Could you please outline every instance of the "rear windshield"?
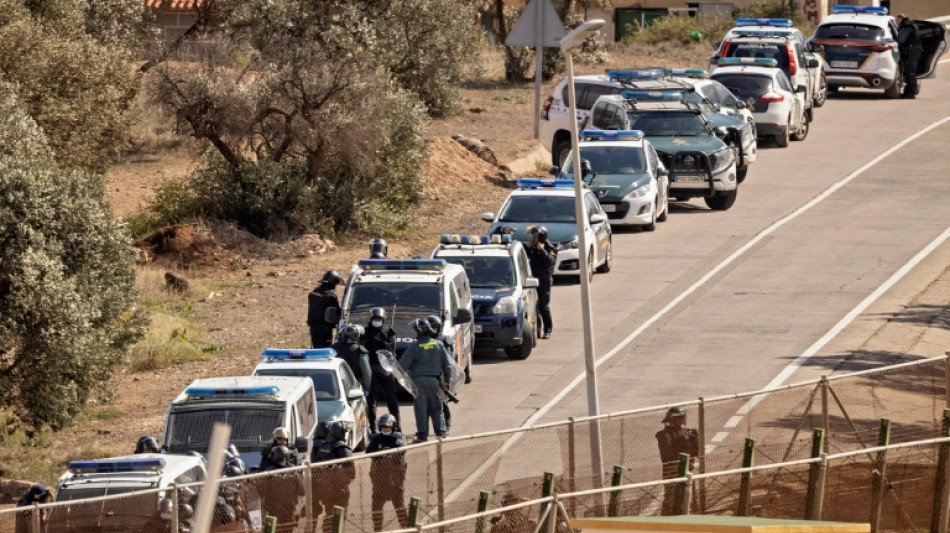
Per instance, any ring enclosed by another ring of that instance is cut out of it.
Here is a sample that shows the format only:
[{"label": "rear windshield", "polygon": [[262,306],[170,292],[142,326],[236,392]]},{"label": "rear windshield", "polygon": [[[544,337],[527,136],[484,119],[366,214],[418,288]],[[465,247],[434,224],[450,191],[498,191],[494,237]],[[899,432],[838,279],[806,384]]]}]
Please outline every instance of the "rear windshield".
[{"label": "rear windshield", "polygon": [[191,451],[206,452],[215,422],[225,422],[231,426],[231,442],[235,444],[240,451],[258,451],[263,443],[270,441],[273,429],[282,425],[284,412],[282,404],[277,404],[272,407],[253,404],[245,405],[224,405],[204,404],[199,407],[193,405],[185,408],[177,406],[173,407],[169,417],[166,444],[169,453],[186,453]]},{"label": "rear windshield", "polygon": [[439,258],[445,260],[450,263],[459,265],[463,267],[470,281],[471,288],[487,288],[510,287],[515,286],[515,278],[512,258],[508,256],[497,256],[493,257],[479,256],[464,257],[452,256],[440,256]]},{"label": "rear windshield", "polygon": [[767,92],[772,88],[772,78],[767,76],[752,75],[746,74],[741,75],[737,74],[724,75],[716,76],[713,79],[723,85],[739,98],[743,99],[748,96],[758,96]]},{"label": "rear windshield", "polygon": [[743,42],[739,43],[734,43],[728,48],[727,57],[765,58],[776,59],[778,68],[787,71],[789,65],[788,56],[788,51],[784,44],[778,44],[759,42]]},{"label": "rear windshield", "polygon": [[257,376],[276,376],[299,377],[309,377],[313,382],[317,400],[336,400],[340,399],[340,393],[337,384],[336,373],[330,369],[318,369],[286,368],[280,369],[266,368],[257,370],[254,375]]},{"label": "rear windshield", "polygon": [[641,130],[648,136],[695,136],[708,134],[703,120],[697,113],[683,112],[646,112],[648,113],[635,114],[631,116],[631,129]]},{"label": "rear windshield", "polygon": [[389,309],[395,307],[409,307],[430,310],[440,310],[442,306],[442,289],[440,284],[434,283],[415,283],[385,282],[377,283],[359,283],[353,286],[349,309],[354,310],[362,308],[382,307]]},{"label": "rear windshield", "polygon": [[813,39],[842,39],[879,42],[884,40],[885,35],[883,29],[878,27],[858,24],[827,24],[819,27],[814,35]]}]

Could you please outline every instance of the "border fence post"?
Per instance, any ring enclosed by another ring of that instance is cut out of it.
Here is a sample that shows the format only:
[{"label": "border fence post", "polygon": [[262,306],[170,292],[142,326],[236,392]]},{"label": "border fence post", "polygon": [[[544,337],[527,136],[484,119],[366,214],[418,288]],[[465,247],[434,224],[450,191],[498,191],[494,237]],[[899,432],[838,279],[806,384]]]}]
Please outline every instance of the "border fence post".
[{"label": "border fence post", "polygon": [[444,468],[443,445],[443,438],[440,437],[437,442],[436,448],[437,454],[437,486],[438,508],[438,518],[440,522],[445,520],[445,507]]},{"label": "border fence post", "polygon": [[[569,419],[568,445],[569,465],[569,482],[570,492],[576,492],[577,488],[576,483],[576,420],[572,415]],[[571,498],[570,506],[572,515],[576,515],[576,498]]]},{"label": "border fence post", "polygon": [[179,495],[178,488],[176,483],[173,483],[168,487],[171,492],[172,515],[170,521],[170,528],[171,532],[175,533],[179,532]]},{"label": "border fence post", "polygon": [[[938,450],[938,459],[935,478],[935,485],[933,495],[933,509],[930,528],[930,533],[946,533],[947,527],[948,504],[950,500],[948,496],[948,465],[950,461],[950,443],[940,443]],[[941,437],[950,437],[950,409],[944,409],[942,422]]]},{"label": "border fence post", "polygon": [[[489,491],[480,491],[477,512],[480,513],[488,511],[490,506],[490,497],[491,495]],[[475,533],[484,533],[485,529],[485,517],[480,517],[476,520]]]},{"label": "border fence post", "polygon": [[690,455],[685,453],[680,453],[679,458],[678,473],[677,477],[682,478],[687,478],[685,482],[677,483],[674,490],[675,499],[674,500],[674,514],[681,515],[689,515],[692,478],[690,472]]},{"label": "border fence post", "polygon": [[277,529],[277,517],[267,516],[265,519],[264,533],[276,533]]},{"label": "border fence post", "polygon": [[944,354],[948,357],[945,360],[945,397],[946,407],[950,409],[950,350]]},{"label": "border fence post", "polygon": [[555,533],[557,524],[557,520],[559,511],[560,504],[557,492],[553,493],[553,499],[550,504],[548,515],[547,529],[546,533]]},{"label": "border fence post", "polygon": [[[549,497],[554,495],[556,478],[552,472],[545,472],[543,478],[541,496],[543,498]],[[546,516],[545,520],[553,520],[551,511],[555,509],[549,505],[549,512],[545,513],[544,509],[539,509],[539,519]],[[547,521],[544,526],[539,526],[539,530],[543,531],[547,531]]]},{"label": "border fence post", "polygon": [[809,472],[808,485],[806,497],[806,507],[804,519],[809,520],[819,520],[822,513],[824,486],[824,479],[823,470],[826,466],[824,447],[824,429],[816,428],[813,434],[811,453],[810,458],[823,458],[820,463],[812,463],[809,467]]},{"label": "border fence post", "polygon": [[304,478],[305,500],[305,522],[306,524],[305,531],[312,531],[314,518],[313,516],[312,487],[312,470],[309,458],[305,461]]},{"label": "border fence post", "polygon": [[342,533],[344,524],[345,516],[345,508],[340,506],[334,506],[333,510],[332,533]]},{"label": "border fence post", "polygon": [[[887,485],[885,481],[886,469],[886,460],[887,450],[883,449],[877,453],[875,468],[872,478],[872,506],[870,520],[871,533],[877,533],[879,530],[884,497]],[[891,422],[887,419],[881,419],[878,441],[878,446],[887,446],[889,443],[891,427]]]},{"label": "border fence post", "polygon": [[[698,397],[698,433],[699,445],[697,461],[697,469],[700,474],[706,473],[706,422],[705,401],[704,397]],[[705,514],[706,504],[706,493],[705,478],[700,478],[698,488],[699,496],[698,500],[701,514]]]},{"label": "border fence post", "polygon": [[829,440],[829,431],[830,427],[829,414],[828,390],[829,384],[826,376],[822,375],[820,379],[821,399],[822,421],[822,427],[825,436],[824,441],[824,447],[823,451],[827,453],[830,445]]},{"label": "border fence post", "polygon": [[[749,516],[751,505],[751,482],[752,472],[745,472],[741,474],[739,499],[738,503],[737,516]],[[744,447],[742,468],[752,468],[755,464],[756,441],[750,438],[746,438]]]},{"label": "border fence post", "polygon": [[[619,516],[621,499],[621,491],[612,491],[610,495],[608,511],[607,515],[611,517],[615,517]],[[623,479],[624,467],[620,465],[615,465],[611,481],[611,487],[617,487],[623,484]]]},{"label": "border fence post", "polygon": [[411,496],[408,510],[407,527],[412,528],[417,527],[419,523],[421,504],[420,498]]},{"label": "border fence post", "polygon": [[30,516],[31,520],[31,529],[32,533],[42,533],[41,520],[41,512],[38,503],[34,503],[32,507]]}]

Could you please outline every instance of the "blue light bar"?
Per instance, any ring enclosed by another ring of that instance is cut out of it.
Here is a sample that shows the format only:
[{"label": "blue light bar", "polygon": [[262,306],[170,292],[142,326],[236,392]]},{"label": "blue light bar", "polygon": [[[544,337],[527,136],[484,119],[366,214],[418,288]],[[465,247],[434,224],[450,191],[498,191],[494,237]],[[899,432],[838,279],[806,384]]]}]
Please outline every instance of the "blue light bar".
[{"label": "blue light bar", "polygon": [[67,466],[69,471],[75,474],[84,473],[116,473],[123,472],[156,471],[161,471],[164,467],[166,463],[165,459],[159,458],[151,459],[132,459],[116,461],[108,460],[70,461]]},{"label": "blue light bar", "polygon": [[681,100],[683,96],[681,91],[641,91],[625,90],[620,93],[624,98],[647,101],[672,101]]},{"label": "blue light bar", "polygon": [[637,130],[595,130],[583,130],[579,135],[586,140],[635,140],[642,139],[645,135],[643,131]]},{"label": "blue light bar", "polygon": [[451,238],[450,234],[441,234],[440,239],[440,244],[450,244],[451,242]]},{"label": "blue light bar", "polygon": [[473,244],[470,239],[470,235],[462,235],[460,238],[460,243],[464,245],[468,245]]},{"label": "blue light bar", "polygon": [[845,13],[865,14],[882,15],[888,15],[888,8],[884,7],[868,6],[840,5],[835,5],[832,12],[836,14]]},{"label": "blue light bar", "polygon": [[548,180],[536,178],[520,178],[517,182],[517,186],[523,188],[556,187],[574,187],[574,181],[562,179]]},{"label": "blue light bar", "polygon": [[185,393],[193,396],[271,396],[276,395],[279,391],[279,387],[275,386],[258,386],[256,387],[247,387],[243,388],[237,387],[190,387],[186,389]]},{"label": "blue light bar", "polygon": [[[412,259],[363,259],[358,261],[358,266],[364,269],[371,270],[400,270],[404,271],[415,270],[427,270],[440,269],[444,268],[447,264],[445,260],[437,259],[420,259],[416,260]],[[465,237],[463,235],[462,240],[464,244]]]},{"label": "blue light bar", "polygon": [[337,354],[335,350],[331,348],[323,348],[319,349],[265,349],[261,356],[266,359],[285,360],[328,360],[334,358]]},{"label": "blue light bar", "polygon": [[665,69],[657,68],[652,68],[648,69],[618,70],[608,71],[607,75],[609,79],[617,81],[650,80],[661,78],[667,75]]},{"label": "blue light bar", "polygon": [[721,66],[746,66],[777,67],[778,61],[773,58],[730,57],[720,58],[717,63]]},{"label": "blue light bar", "polygon": [[706,70],[702,69],[688,68],[679,68],[677,69],[667,69],[667,73],[673,76],[677,77],[700,78],[707,78],[709,74]]},{"label": "blue light bar", "polygon": [[764,26],[787,27],[792,27],[793,23],[790,19],[754,18],[740,18],[735,21],[737,26]]}]

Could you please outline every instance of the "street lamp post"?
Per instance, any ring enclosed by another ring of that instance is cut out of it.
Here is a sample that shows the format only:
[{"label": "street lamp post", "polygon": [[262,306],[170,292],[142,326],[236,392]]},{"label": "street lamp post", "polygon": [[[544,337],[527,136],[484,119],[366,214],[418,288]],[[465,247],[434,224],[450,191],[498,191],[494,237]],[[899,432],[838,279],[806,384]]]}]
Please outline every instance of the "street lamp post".
[{"label": "street lamp post", "polygon": [[[591,260],[588,256],[588,247],[585,230],[586,223],[586,212],[582,190],[582,179],[572,54],[572,50],[580,47],[587,38],[595,34],[607,23],[603,20],[596,19],[585,22],[561,39],[560,46],[565,56],[568,79],[573,168],[575,196],[575,212],[577,231],[585,359],[585,367],[589,416],[596,416],[600,414],[596,369],[592,314],[590,294],[590,278]],[[598,419],[594,419],[590,429],[593,487],[602,487],[602,476],[604,471],[602,465],[600,424]],[[556,160],[555,164],[562,163]]]}]

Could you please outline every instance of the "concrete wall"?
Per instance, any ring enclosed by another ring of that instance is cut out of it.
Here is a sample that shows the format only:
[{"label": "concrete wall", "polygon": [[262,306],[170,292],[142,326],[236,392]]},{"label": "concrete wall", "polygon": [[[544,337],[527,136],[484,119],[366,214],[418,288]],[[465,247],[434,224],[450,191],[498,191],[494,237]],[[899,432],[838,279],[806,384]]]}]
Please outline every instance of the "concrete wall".
[{"label": "concrete wall", "polygon": [[890,5],[890,11],[892,14],[903,13],[914,19],[923,19],[950,15],[950,0],[891,0]]}]

